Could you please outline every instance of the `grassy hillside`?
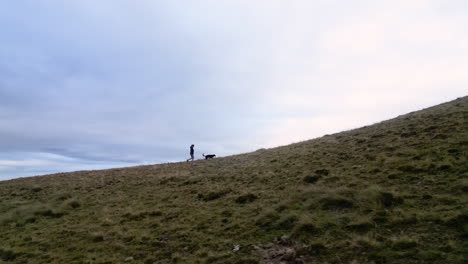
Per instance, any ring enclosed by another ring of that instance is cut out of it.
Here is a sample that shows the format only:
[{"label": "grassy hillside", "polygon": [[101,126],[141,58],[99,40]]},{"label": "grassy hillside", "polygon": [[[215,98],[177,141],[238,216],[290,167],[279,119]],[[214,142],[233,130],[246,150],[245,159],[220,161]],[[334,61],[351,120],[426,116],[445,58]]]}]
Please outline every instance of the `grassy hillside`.
[{"label": "grassy hillside", "polygon": [[65,173],[0,182],[0,263],[259,263],[466,263],[468,256],[468,96],[451,102],[395,118],[378,124],[273,149],[262,149],[255,152],[189,164],[185,162],[96,171]]}]

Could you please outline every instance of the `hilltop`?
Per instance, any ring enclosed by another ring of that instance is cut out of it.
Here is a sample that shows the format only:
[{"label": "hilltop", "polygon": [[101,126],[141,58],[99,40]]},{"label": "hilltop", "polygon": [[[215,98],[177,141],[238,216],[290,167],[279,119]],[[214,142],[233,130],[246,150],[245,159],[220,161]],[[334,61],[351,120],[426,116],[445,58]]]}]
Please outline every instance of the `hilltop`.
[{"label": "hilltop", "polygon": [[0,263],[262,263],[466,263],[468,244],[468,96],[454,101],[405,115],[373,125],[281,147],[210,160],[199,160],[189,164],[185,162],[94,171],[63,173],[0,182]]}]

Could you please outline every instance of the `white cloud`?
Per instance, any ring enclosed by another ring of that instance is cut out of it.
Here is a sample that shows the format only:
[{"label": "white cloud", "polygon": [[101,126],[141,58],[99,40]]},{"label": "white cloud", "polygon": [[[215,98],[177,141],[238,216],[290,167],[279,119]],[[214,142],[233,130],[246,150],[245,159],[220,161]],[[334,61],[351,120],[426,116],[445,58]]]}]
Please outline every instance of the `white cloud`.
[{"label": "white cloud", "polygon": [[[359,7],[314,6],[325,8],[320,10],[333,18],[321,18],[318,23],[312,18],[315,14],[308,14],[310,5],[304,4],[301,10],[297,9],[281,20],[277,41],[272,44],[272,65],[264,75],[269,77],[268,85],[263,88],[264,93],[271,105],[266,108],[292,113],[288,118],[279,119],[265,131],[271,131],[268,145],[283,144],[330,133],[329,127],[336,132],[360,125],[368,124],[394,116],[466,95],[468,91],[468,59],[468,34],[466,30],[468,20],[440,14],[438,9],[442,1],[409,1],[373,2]],[[455,3],[451,8],[456,9],[460,3]]]},{"label": "white cloud", "polygon": [[137,163],[88,160],[76,158],[72,158],[65,156],[50,153],[40,152],[8,152],[8,158],[5,158],[6,155],[0,155],[0,181],[19,177],[30,176],[52,173],[63,172],[67,172],[81,170],[91,170],[138,165]]},{"label": "white cloud", "polygon": [[5,169],[7,166],[22,167],[35,166],[39,166],[52,165],[53,163],[49,161],[45,160],[0,160],[0,166],[3,166]]}]

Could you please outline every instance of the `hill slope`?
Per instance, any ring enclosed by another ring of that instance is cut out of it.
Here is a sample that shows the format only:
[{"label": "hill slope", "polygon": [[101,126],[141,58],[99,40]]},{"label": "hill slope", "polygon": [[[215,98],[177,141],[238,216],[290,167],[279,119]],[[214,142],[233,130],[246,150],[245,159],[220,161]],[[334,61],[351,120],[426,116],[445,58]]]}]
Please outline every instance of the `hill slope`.
[{"label": "hill slope", "polygon": [[0,182],[0,263],[118,263],[463,263],[467,260],[468,216],[468,96],[451,102],[406,115],[371,126],[282,147],[223,158],[196,161],[191,165],[184,162],[159,165],[57,174]]}]

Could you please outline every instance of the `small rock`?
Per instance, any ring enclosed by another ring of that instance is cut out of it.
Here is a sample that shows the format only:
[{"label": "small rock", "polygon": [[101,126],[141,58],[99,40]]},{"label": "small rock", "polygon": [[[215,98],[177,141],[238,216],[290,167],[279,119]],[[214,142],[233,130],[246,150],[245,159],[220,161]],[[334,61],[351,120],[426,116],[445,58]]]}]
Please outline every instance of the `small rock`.
[{"label": "small rock", "polygon": [[277,240],[278,244],[283,245],[287,245],[291,244],[291,242],[289,238],[290,237],[286,235],[282,235],[278,240],[278,242]]},{"label": "small rock", "polygon": [[129,262],[134,260],[134,258],[132,257],[127,257],[125,260],[125,262]]},{"label": "small rock", "polygon": [[236,252],[240,250],[240,245],[234,245],[233,249],[231,250],[234,252]]}]

